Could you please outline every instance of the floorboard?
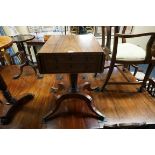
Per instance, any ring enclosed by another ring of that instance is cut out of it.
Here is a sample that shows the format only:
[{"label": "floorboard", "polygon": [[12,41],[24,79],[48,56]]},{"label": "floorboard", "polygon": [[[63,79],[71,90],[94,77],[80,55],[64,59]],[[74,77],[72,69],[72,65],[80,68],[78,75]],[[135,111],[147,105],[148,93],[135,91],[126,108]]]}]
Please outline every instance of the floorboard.
[{"label": "floorboard", "polygon": [[[56,118],[45,123],[42,120],[43,116],[50,111],[54,104],[54,97],[50,90],[51,87],[56,85],[60,80],[57,80],[55,73],[51,75],[45,74],[43,79],[37,79],[34,74],[33,70],[29,67],[25,67],[24,73],[20,78],[16,80],[12,79],[13,75],[18,72],[18,66],[7,66],[3,68],[0,68],[0,72],[4,79],[11,93],[14,97],[18,97],[25,93],[31,93],[35,96],[33,100],[23,105],[20,109],[15,115],[11,122],[7,125],[0,125],[0,128],[7,129],[87,129],[102,128],[104,123],[108,124],[119,123],[144,122],[151,123],[155,123],[155,98],[151,97],[147,92],[137,93],[137,89],[140,85],[127,85],[129,86],[111,85],[107,86],[107,90],[103,93],[99,92],[94,92],[88,93],[93,97],[95,106],[106,116],[105,122],[100,121],[92,117],[88,117],[88,115],[92,115],[90,111],[84,102],[80,100],[72,99],[63,101],[62,105],[57,113],[57,117]],[[106,75],[106,69],[104,74],[98,74],[97,78],[92,77],[95,74],[84,74],[85,78],[80,74],[78,83],[80,84],[86,81],[90,81],[92,84],[92,86],[102,86]],[[110,81],[117,81],[124,80],[120,73],[116,69]],[[68,79],[66,74],[64,73],[62,81],[69,87]],[[135,80],[130,73],[127,73],[131,80]],[[2,94],[0,94],[0,100],[4,100]],[[0,114],[2,110],[4,110],[0,103]]]}]

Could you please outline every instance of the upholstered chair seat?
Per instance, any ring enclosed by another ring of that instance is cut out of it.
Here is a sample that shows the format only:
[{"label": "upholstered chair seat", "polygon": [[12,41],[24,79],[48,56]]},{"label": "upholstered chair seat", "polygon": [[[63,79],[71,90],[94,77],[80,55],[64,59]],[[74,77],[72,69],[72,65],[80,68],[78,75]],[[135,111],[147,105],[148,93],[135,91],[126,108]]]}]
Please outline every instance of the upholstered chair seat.
[{"label": "upholstered chair seat", "polygon": [[[146,55],[146,51],[142,48],[136,45],[129,43],[120,43],[119,45],[118,43],[117,50],[116,60],[127,61],[141,61],[145,60]],[[110,54],[110,57],[112,57],[112,54]]]}]

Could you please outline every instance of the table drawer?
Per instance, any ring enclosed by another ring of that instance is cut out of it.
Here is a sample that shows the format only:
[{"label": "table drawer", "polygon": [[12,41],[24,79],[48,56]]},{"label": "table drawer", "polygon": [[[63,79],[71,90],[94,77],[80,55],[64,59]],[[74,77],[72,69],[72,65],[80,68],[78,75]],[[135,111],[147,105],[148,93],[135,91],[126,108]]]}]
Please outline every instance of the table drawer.
[{"label": "table drawer", "polygon": [[43,71],[41,68],[40,73],[44,74],[42,73],[88,73],[101,72],[100,64],[98,63],[52,63],[47,66],[44,66],[44,67]]},{"label": "table drawer", "polygon": [[44,56],[44,55],[41,57],[45,57],[43,58],[54,63],[82,63],[86,62],[91,63],[95,63],[101,58],[102,54],[103,53],[97,53],[89,55],[89,53],[82,54],[80,53],[77,54],[76,52],[75,54],[73,53],[71,54],[52,54],[52,55],[50,54],[47,56],[48,55]]},{"label": "table drawer", "polygon": [[47,55],[42,54],[37,56],[37,57],[39,68],[40,73],[44,74],[53,73],[92,73],[101,72],[103,71],[104,61],[104,57],[103,53],[98,53],[92,54],[88,53],[84,54],[79,54],[79,53],[77,54],[51,54]]}]

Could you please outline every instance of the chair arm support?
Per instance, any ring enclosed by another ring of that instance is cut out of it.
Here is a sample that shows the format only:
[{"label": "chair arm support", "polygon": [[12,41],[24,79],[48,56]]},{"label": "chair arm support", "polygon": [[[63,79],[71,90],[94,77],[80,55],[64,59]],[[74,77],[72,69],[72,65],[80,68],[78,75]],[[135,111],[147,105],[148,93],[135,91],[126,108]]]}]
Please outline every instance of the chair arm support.
[{"label": "chair arm support", "polygon": [[116,33],[115,36],[122,38],[132,38],[136,37],[149,36],[154,35],[155,37],[155,32],[150,32],[146,33],[134,34],[124,34]]}]

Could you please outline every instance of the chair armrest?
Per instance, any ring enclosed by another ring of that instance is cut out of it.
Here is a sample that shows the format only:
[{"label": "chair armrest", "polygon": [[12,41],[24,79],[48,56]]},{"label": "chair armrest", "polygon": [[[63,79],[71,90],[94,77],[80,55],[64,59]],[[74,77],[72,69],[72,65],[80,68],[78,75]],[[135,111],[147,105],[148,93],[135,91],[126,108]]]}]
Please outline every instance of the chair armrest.
[{"label": "chair armrest", "polygon": [[117,36],[121,38],[132,38],[136,37],[147,36],[154,35],[155,37],[155,32],[149,32],[147,33],[133,34],[124,34],[116,33],[115,36]]}]

